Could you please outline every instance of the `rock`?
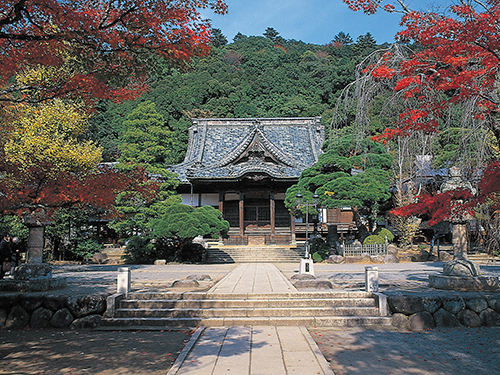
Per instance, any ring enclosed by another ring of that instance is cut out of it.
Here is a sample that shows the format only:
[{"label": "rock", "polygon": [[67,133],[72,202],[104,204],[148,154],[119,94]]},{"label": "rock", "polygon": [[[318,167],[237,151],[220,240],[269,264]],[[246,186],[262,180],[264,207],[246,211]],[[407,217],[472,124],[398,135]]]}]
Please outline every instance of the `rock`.
[{"label": "rock", "polygon": [[388,296],[388,303],[390,308],[393,313],[402,313],[406,315],[410,315],[424,310],[424,306],[422,298],[413,296],[400,295]]},{"label": "rock", "polygon": [[424,305],[424,309],[430,313],[433,314],[442,306],[442,303],[441,298],[437,297],[422,297],[422,301]]},{"label": "rock", "polygon": [[398,252],[398,250],[397,246],[393,245],[394,244],[389,244],[387,250],[388,254],[395,255],[393,256],[397,256]]},{"label": "rock", "polygon": [[199,282],[196,280],[176,280],[172,285],[172,287],[183,288],[190,288],[199,287]]},{"label": "rock", "polygon": [[13,276],[15,280],[29,280],[35,278],[48,278],[52,277],[52,268],[50,265],[43,263],[38,264],[36,263],[25,263],[15,268]]},{"label": "rock", "polygon": [[345,258],[343,256],[339,255],[330,255],[328,259],[327,260],[328,263],[332,263],[339,264],[345,261]]},{"label": "rock", "polygon": [[92,329],[97,327],[102,317],[101,315],[90,315],[82,318],[77,319],[72,322],[70,326],[71,329]]},{"label": "rock", "polygon": [[10,311],[5,322],[5,327],[9,329],[18,329],[26,327],[30,321],[30,317],[28,313],[20,306],[16,304]]},{"label": "rock", "polygon": [[29,322],[30,327],[35,328],[43,328],[49,326],[53,313],[51,310],[41,307],[36,310],[35,310],[31,316],[30,323]]},{"label": "rock", "polygon": [[467,307],[466,306],[465,302],[462,297],[457,297],[459,298],[450,299],[446,299],[443,303],[443,307],[449,312],[455,315],[457,315],[463,310]]},{"label": "rock", "polygon": [[67,297],[60,295],[45,295],[43,301],[43,307],[47,308],[53,311],[57,311],[65,307],[66,305],[66,301]]},{"label": "rock", "polygon": [[71,324],[74,319],[73,315],[70,312],[67,308],[63,308],[55,312],[50,321],[50,325],[53,327],[58,328],[63,328],[67,327]]},{"label": "rock", "polygon": [[0,310],[0,327],[6,326],[5,325],[5,324],[7,317],[7,312],[5,310],[1,309]]},{"label": "rock", "polygon": [[450,312],[443,308],[440,308],[433,316],[436,327],[455,327],[460,325],[460,321],[459,320],[455,315],[450,313]]},{"label": "rock", "polygon": [[212,280],[210,276],[205,274],[203,275],[188,275],[186,278],[186,280],[190,280],[205,281],[210,281]]},{"label": "rock", "polygon": [[488,302],[485,300],[481,298],[475,298],[477,299],[472,299],[465,301],[468,308],[478,314],[480,313],[487,308],[488,308]]},{"label": "rock", "polygon": [[493,299],[489,299],[488,303],[490,308],[491,308],[497,312],[500,313],[500,298],[491,298]]},{"label": "rock", "polygon": [[422,311],[412,315],[409,319],[410,323],[410,328],[413,330],[419,331],[428,329],[433,328],[435,328],[434,320],[432,315],[428,312],[426,311]]},{"label": "rock", "polygon": [[314,275],[310,274],[295,274],[290,278],[293,280],[315,280],[316,278]]},{"label": "rock", "polygon": [[106,263],[108,257],[106,253],[96,253],[89,259],[92,261],[101,264]]},{"label": "rock", "polygon": [[453,258],[454,257],[450,254],[444,251],[440,252],[439,253],[439,260],[444,262],[451,261]]},{"label": "rock", "polygon": [[482,311],[479,315],[480,318],[482,322],[482,325],[490,327],[495,326],[500,326],[500,314],[490,308],[485,309],[487,310]]},{"label": "rock", "polygon": [[403,314],[399,313],[397,313],[393,315],[392,320],[392,326],[393,326],[399,329],[397,330],[410,330],[410,322],[407,316]]},{"label": "rock", "polygon": [[319,289],[331,289],[333,288],[333,284],[328,280],[299,280],[294,283],[294,286],[298,289],[312,288]]},{"label": "rock", "polygon": [[154,261],[154,265],[166,265],[166,260],[164,259],[158,259]]},{"label": "rock", "polygon": [[5,309],[3,310],[9,311],[13,308],[12,307],[18,304],[20,295],[18,294],[5,294],[7,295],[2,295],[0,299],[0,309]]},{"label": "rock", "polygon": [[385,257],[381,255],[379,255],[375,256],[371,257],[371,258],[374,263],[383,263],[385,258]]},{"label": "rock", "polygon": [[26,311],[30,313],[41,307],[43,302],[43,298],[42,296],[37,294],[32,294],[34,295],[22,295],[19,301],[19,305]]},{"label": "rock", "polygon": [[458,317],[461,324],[467,327],[480,327],[482,324],[481,318],[474,311],[467,309],[466,309],[459,313]]},{"label": "rock", "polygon": [[88,315],[99,314],[103,314],[106,309],[106,301],[107,297],[100,295],[93,295],[91,296],[76,296],[68,297],[67,302],[67,306],[69,310],[76,318],[80,318]]},{"label": "rock", "polygon": [[393,254],[389,254],[384,257],[384,263],[386,264],[390,264],[399,263],[399,259],[394,255]]},{"label": "rock", "polygon": [[478,265],[470,261],[462,259],[455,259],[445,263],[443,266],[443,274],[446,276],[478,276],[480,272],[480,269]]},{"label": "rock", "polygon": [[416,255],[412,256],[412,262],[424,262],[428,261],[430,254],[425,250],[420,250],[420,252]]},{"label": "rock", "polygon": [[500,290],[500,281],[498,277],[490,276],[478,276],[474,277],[468,276],[447,276],[435,274],[431,274],[429,277],[429,286],[436,289],[470,291],[496,291]]}]

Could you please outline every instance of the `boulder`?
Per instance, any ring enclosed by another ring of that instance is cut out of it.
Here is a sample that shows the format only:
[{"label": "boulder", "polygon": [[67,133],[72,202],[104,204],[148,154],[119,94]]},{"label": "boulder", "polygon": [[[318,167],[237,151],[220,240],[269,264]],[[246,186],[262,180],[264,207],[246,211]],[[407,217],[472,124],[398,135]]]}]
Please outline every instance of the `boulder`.
[{"label": "boulder", "polygon": [[210,281],[212,280],[210,276],[206,274],[202,274],[204,275],[188,275],[186,278],[186,280],[190,280],[205,281]]},{"label": "boulder", "polygon": [[492,298],[488,300],[489,307],[496,311],[496,312],[500,313],[500,298]]},{"label": "boulder", "polygon": [[480,318],[483,326],[493,327],[494,326],[500,326],[500,314],[490,308],[485,309],[487,310],[482,311],[479,315]]},{"label": "boulder", "polygon": [[481,318],[473,311],[469,309],[466,309],[459,313],[458,317],[461,324],[467,327],[480,327],[482,324]]},{"label": "boulder", "polygon": [[20,329],[26,327],[30,321],[30,317],[28,313],[20,306],[16,304],[10,311],[5,322],[5,327],[9,329]]},{"label": "boulder", "polygon": [[49,294],[44,296],[43,301],[43,307],[47,308],[53,311],[57,311],[65,307],[66,305],[66,301],[67,297],[60,295],[51,295]]},{"label": "boulder", "polygon": [[474,298],[476,299],[472,299],[465,301],[468,308],[478,314],[480,313],[487,308],[488,308],[488,303],[485,299],[479,298]]},{"label": "boulder", "polygon": [[41,307],[36,310],[35,310],[31,316],[30,323],[29,322],[30,327],[35,328],[44,328],[50,325],[50,322],[53,315],[53,313],[51,310]]},{"label": "boulder", "polygon": [[410,322],[408,316],[405,315],[400,313],[397,313],[393,315],[392,320],[392,326],[396,327],[399,330],[410,330]]},{"label": "boulder", "polygon": [[393,296],[388,296],[388,303],[390,308],[393,313],[402,313],[406,315],[410,315],[424,310],[424,306],[422,298],[414,296],[400,295]]},{"label": "boulder", "polygon": [[19,300],[20,294],[6,294],[1,296],[0,301],[0,309],[5,309],[3,310],[9,311],[11,310],[13,306],[19,304]]},{"label": "boulder", "polygon": [[391,254],[387,254],[384,258],[384,263],[386,264],[390,264],[399,263],[399,260],[395,255]]},{"label": "boulder", "polygon": [[28,280],[36,278],[48,278],[52,277],[52,268],[50,265],[43,263],[25,263],[15,268],[13,275],[14,279],[19,280]]},{"label": "boulder", "polygon": [[446,276],[478,276],[480,272],[480,269],[478,265],[470,261],[463,259],[455,259],[445,263],[443,266],[443,274]]},{"label": "boulder", "polygon": [[310,274],[295,274],[290,278],[293,280],[315,280],[316,278],[314,275]]},{"label": "boulder", "polygon": [[172,287],[181,288],[194,288],[199,287],[199,282],[196,280],[176,280],[172,285]]},{"label": "boulder", "polygon": [[449,312],[455,315],[457,315],[463,310],[466,308],[466,304],[463,298],[462,297],[458,297],[456,298],[450,299],[446,299],[443,303],[443,307]]},{"label": "boulder", "polygon": [[298,289],[314,288],[315,289],[331,289],[333,288],[333,284],[328,280],[299,280],[294,283],[294,286]]},{"label": "boulder", "polygon": [[442,303],[441,298],[437,297],[422,297],[422,301],[424,306],[425,311],[427,311],[432,314],[434,314],[438,309],[442,307]]},{"label": "boulder", "polygon": [[93,329],[97,327],[102,317],[101,315],[90,315],[82,318],[76,319],[71,323],[70,328],[73,329]]},{"label": "boulder", "polygon": [[459,320],[456,316],[445,309],[444,308],[440,308],[433,316],[436,327],[455,327],[460,325],[460,321]]},{"label": "boulder", "polygon": [[344,262],[345,260],[345,258],[343,256],[339,255],[330,255],[328,259],[327,258],[327,263],[332,263],[339,264]]},{"label": "boulder", "polygon": [[50,325],[53,327],[58,328],[63,328],[67,327],[71,324],[74,319],[74,318],[70,311],[66,308],[63,308],[55,312],[50,321]]},{"label": "boulder", "polygon": [[0,310],[0,327],[6,326],[5,325],[5,324],[7,317],[7,312],[5,310],[1,309]]},{"label": "boulder", "polygon": [[410,323],[410,328],[413,330],[419,331],[428,329],[435,328],[435,325],[433,317],[429,312],[425,311],[422,311],[415,314],[411,315],[409,319]]},{"label": "boulder", "polygon": [[90,261],[95,262],[101,264],[106,263],[108,257],[106,253],[95,253],[90,259]]},{"label": "boulder", "polygon": [[106,303],[107,297],[102,295],[94,295],[90,296],[74,296],[68,297],[66,303],[69,310],[76,318],[80,318],[88,315],[99,314],[103,314],[106,309]]},{"label": "boulder", "polygon": [[166,265],[166,260],[164,259],[158,259],[154,261],[154,265]]},{"label": "boulder", "polygon": [[453,258],[454,257],[450,254],[444,251],[443,251],[439,253],[439,260],[444,262],[451,261]]},{"label": "boulder", "polygon": [[398,250],[397,246],[393,245],[394,244],[389,244],[387,248],[387,252],[392,255],[397,256],[398,252]]},{"label": "boulder", "polygon": [[41,307],[43,302],[43,297],[40,295],[36,294],[33,294],[29,295],[22,295],[19,301],[19,305],[26,311],[30,313]]}]

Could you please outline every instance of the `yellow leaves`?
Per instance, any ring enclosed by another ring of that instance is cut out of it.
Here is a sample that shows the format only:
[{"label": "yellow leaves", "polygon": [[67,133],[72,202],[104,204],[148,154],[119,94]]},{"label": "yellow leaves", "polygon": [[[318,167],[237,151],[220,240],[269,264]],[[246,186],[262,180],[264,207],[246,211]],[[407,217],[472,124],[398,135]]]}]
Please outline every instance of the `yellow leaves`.
[{"label": "yellow leaves", "polygon": [[78,136],[82,135],[86,130],[88,122],[88,116],[78,104],[56,100],[51,102],[37,105],[18,108],[11,133],[9,139],[5,145],[5,155],[8,162],[18,164],[25,168],[50,166],[51,170],[56,173],[60,171],[79,172],[94,168],[101,160],[102,149],[90,141],[82,142],[78,140]]}]

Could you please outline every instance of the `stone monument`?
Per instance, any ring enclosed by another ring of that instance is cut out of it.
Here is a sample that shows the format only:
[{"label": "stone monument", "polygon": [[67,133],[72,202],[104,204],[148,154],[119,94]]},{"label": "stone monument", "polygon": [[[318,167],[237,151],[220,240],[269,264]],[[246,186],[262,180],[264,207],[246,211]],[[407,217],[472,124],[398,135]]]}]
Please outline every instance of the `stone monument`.
[{"label": "stone monument", "polygon": [[[449,220],[452,225],[453,260],[446,262],[443,266],[443,275],[431,275],[429,278],[429,285],[437,289],[460,290],[498,290],[500,286],[499,278],[480,276],[480,267],[475,263],[467,259],[467,249],[468,247],[466,223],[473,218],[468,214],[463,212],[459,207],[464,203],[460,200],[451,203],[451,211]],[[463,181],[460,169],[453,166],[450,170],[450,179],[441,186],[441,194],[451,190],[464,189],[468,189],[475,196],[476,190],[469,181]]]}]

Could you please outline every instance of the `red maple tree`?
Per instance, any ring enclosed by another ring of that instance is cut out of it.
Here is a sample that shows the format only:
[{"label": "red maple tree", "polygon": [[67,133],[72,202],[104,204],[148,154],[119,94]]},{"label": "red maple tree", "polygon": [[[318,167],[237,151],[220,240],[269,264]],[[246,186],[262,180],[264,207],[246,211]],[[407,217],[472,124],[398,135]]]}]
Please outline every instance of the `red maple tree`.
[{"label": "red maple tree", "polygon": [[[211,34],[209,21],[201,17],[200,10],[210,8],[217,13],[225,13],[227,5],[221,0],[74,0],[70,1],[54,0],[4,0],[0,4],[0,101],[38,101],[54,97],[77,96],[92,99],[108,98],[115,100],[123,100],[135,97],[146,88],[148,69],[152,63],[152,56],[157,55],[177,61],[186,61],[194,54],[203,54],[208,51]],[[25,70],[40,66],[58,68],[48,74],[34,77],[27,83],[10,83],[11,77]]]},{"label": "red maple tree", "polygon": [[[380,10],[403,13],[401,24],[404,29],[395,36],[397,40],[404,43],[414,43],[418,47],[409,58],[401,62],[397,69],[383,63],[366,69],[374,78],[396,80],[395,90],[402,93],[408,105],[399,115],[399,120],[393,128],[388,128],[374,139],[381,141],[407,135],[414,131],[433,133],[439,131],[440,120],[446,109],[458,104],[469,103],[468,114],[480,121],[484,128],[491,132],[500,146],[500,129],[499,114],[500,98],[498,91],[500,64],[500,0],[489,0],[483,1],[463,0],[458,4],[449,6],[447,14],[411,10],[402,0],[397,0],[393,3],[380,0],[343,0],[351,9],[371,14]],[[460,211],[472,213],[477,206],[488,202],[493,209],[499,207],[500,178],[498,174],[499,164],[496,160],[484,170],[476,198],[459,191],[420,196],[417,203],[394,210],[394,214],[406,216],[418,214],[428,214],[432,223],[449,219],[453,209],[457,209],[456,202],[461,202]]]}]

